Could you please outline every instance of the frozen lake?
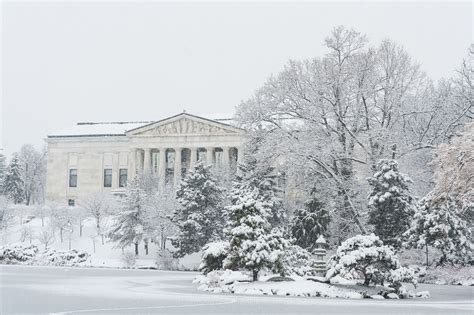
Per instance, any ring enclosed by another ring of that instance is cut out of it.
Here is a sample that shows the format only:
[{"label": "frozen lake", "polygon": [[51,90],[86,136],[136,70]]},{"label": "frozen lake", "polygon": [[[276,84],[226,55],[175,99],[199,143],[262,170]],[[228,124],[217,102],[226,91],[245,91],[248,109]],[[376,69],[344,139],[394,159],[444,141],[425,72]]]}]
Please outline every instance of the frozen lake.
[{"label": "frozen lake", "polygon": [[357,300],[261,296],[215,295],[198,291],[191,281],[197,273],[144,270],[133,270],[14,266],[0,266],[0,314],[26,313],[43,314],[217,314],[379,314],[473,314],[473,287],[421,285],[419,290],[430,290],[432,297],[428,299],[406,300]]}]

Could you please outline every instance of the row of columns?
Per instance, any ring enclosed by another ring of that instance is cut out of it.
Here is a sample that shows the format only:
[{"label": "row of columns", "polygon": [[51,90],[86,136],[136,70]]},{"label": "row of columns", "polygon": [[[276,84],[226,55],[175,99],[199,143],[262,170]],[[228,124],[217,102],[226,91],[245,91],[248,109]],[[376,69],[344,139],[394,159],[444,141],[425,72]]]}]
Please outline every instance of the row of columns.
[{"label": "row of columns", "polygon": [[[131,165],[132,169],[132,174],[135,174],[141,171],[148,173],[152,171],[152,156],[153,150],[158,150],[159,156],[158,172],[160,180],[160,184],[165,184],[167,165],[166,156],[167,150],[171,149],[174,150],[174,164],[173,168],[174,172],[174,184],[178,183],[181,177],[182,167],[182,149],[189,149],[190,153],[189,168],[192,168],[198,160],[198,151],[202,148],[189,148],[176,147],[172,148],[134,148],[132,154],[132,161]],[[222,149],[223,156],[222,163],[225,167],[230,166],[230,153],[231,147],[221,147],[216,148],[212,147],[206,147],[206,159],[207,163],[213,163],[215,149]],[[242,152],[237,148],[232,147],[237,151],[236,162],[241,161],[242,157]]]}]

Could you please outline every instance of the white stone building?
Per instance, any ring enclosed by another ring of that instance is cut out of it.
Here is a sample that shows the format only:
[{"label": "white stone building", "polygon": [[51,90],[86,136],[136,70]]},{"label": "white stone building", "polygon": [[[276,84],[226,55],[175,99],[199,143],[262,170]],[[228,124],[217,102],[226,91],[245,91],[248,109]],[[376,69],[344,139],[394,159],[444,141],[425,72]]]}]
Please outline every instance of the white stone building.
[{"label": "white stone building", "polygon": [[149,122],[79,123],[70,130],[48,135],[46,140],[48,148],[47,165],[46,196],[48,201],[56,201],[74,205],[84,197],[95,192],[121,193],[129,180],[137,173],[152,172],[157,175],[159,185],[176,184],[189,168],[198,161],[214,164],[216,168],[234,168],[242,156],[242,149],[246,131],[226,123],[185,113],[182,113],[159,121]]}]

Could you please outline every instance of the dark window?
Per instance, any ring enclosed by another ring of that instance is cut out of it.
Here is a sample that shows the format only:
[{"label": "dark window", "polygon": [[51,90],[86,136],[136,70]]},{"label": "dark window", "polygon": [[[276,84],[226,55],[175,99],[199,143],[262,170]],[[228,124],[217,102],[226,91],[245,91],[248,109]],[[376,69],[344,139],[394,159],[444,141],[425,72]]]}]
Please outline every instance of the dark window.
[{"label": "dark window", "polygon": [[127,169],[120,169],[119,172],[119,187],[126,187],[127,183],[127,177],[128,173]]},{"label": "dark window", "polygon": [[104,187],[112,187],[112,169],[104,169]]},{"label": "dark window", "polygon": [[73,199],[68,199],[68,206],[73,207],[75,206],[75,200]]},{"label": "dark window", "polygon": [[77,169],[70,169],[69,172],[69,187],[77,187]]}]

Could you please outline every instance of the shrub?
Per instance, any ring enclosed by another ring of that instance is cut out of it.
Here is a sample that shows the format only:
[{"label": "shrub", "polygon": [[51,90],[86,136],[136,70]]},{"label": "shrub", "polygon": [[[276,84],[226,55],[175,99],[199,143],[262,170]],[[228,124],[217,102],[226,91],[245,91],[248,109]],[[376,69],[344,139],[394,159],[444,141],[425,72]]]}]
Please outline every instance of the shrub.
[{"label": "shrub", "polygon": [[207,243],[203,249],[203,253],[201,258],[201,262],[199,268],[199,270],[205,274],[209,273],[210,271],[223,269],[223,262],[227,256],[227,253],[229,249],[229,243],[225,241],[216,241],[218,242]]},{"label": "shrub", "polygon": [[53,249],[49,249],[44,251],[43,256],[47,260],[46,262],[51,265],[62,266],[74,266],[86,261],[89,256],[87,252],[83,251],[72,250],[68,251],[57,251]]},{"label": "shrub", "polygon": [[178,263],[178,259],[173,256],[173,253],[166,249],[160,251],[159,252],[158,250],[156,263],[157,269],[164,270],[178,270],[179,268]]},{"label": "shrub", "polygon": [[38,247],[34,245],[15,244],[7,246],[0,247],[0,263],[11,264],[23,263],[27,263],[31,261],[38,252]]},{"label": "shrub", "polygon": [[290,244],[285,250],[283,257],[281,261],[281,266],[274,271],[279,272],[282,276],[289,275],[294,275],[303,276],[311,274],[313,270],[312,265],[311,254],[305,249],[299,246],[300,245]]},{"label": "shrub", "polygon": [[408,281],[417,284],[414,275],[414,271],[408,268],[401,268],[399,261],[392,247],[384,245],[382,241],[373,234],[370,235],[358,235],[348,239],[339,246],[335,255],[331,257],[329,262],[330,268],[325,277],[329,279],[337,275],[349,278],[351,277],[364,279],[364,285],[377,284],[382,284],[386,283],[398,291],[402,281]]},{"label": "shrub", "polygon": [[130,268],[134,267],[136,263],[136,254],[131,251],[125,251],[122,255],[122,262],[124,263],[125,267]]}]

